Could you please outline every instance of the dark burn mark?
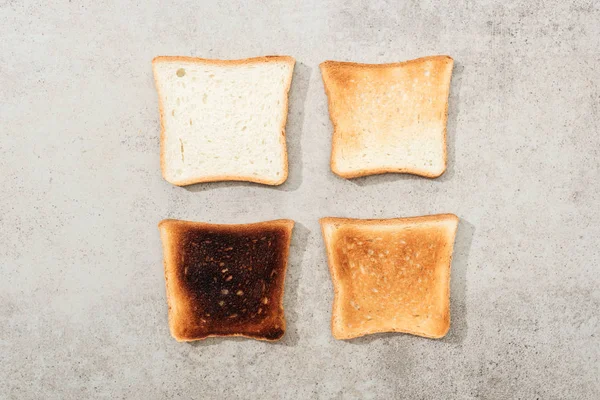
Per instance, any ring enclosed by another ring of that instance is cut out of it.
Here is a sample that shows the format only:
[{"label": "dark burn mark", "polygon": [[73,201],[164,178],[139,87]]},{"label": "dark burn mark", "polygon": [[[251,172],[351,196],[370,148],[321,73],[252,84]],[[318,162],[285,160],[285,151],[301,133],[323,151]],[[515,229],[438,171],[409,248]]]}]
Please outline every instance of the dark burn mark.
[{"label": "dark burn mark", "polygon": [[284,330],[281,328],[272,328],[265,333],[264,338],[268,340],[276,340],[280,338],[284,335]]},{"label": "dark burn mark", "polygon": [[[278,312],[278,299],[282,290],[281,273],[280,268],[283,263],[281,250],[285,243],[286,233],[284,229],[275,228],[265,232],[264,228],[256,232],[218,232],[205,229],[189,229],[181,234],[180,263],[178,270],[180,282],[188,295],[192,307],[213,331],[227,330],[227,326],[249,323],[258,323]],[[268,338],[279,338],[283,333],[283,329],[277,328],[267,332]]]}]

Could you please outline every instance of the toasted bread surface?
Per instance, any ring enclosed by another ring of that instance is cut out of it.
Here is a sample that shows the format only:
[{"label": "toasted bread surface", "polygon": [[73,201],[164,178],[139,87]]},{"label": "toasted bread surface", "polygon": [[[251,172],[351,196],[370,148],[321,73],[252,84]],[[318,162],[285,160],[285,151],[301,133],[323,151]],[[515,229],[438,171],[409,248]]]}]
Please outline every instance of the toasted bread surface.
[{"label": "toasted bread surface", "polygon": [[224,225],[176,220],[162,220],[159,225],[163,247],[170,330],[174,338],[179,341],[190,341],[203,339],[210,336],[243,336],[261,340],[278,340],[285,334],[285,322],[283,304],[284,283],[292,229],[295,222],[288,220],[277,220],[251,224]]},{"label": "toasted bread surface", "polygon": [[217,60],[178,56],[157,56],[152,62],[155,82],[158,94],[161,126],[160,141],[161,145],[160,160],[163,177],[172,184],[181,186],[205,182],[234,180],[255,182],[270,185],[279,185],[287,179],[288,164],[285,134],[288,106],[288,96],[295,60],[287,56],[268,56],[237,60]]},{"label": "toasted bread surface", "polygon": [[361,64],[345,62],[327,61],[320,65],[329,104],[329,111],[334,130],[332,142],[331,165],[333,172],[345,178],[392,172],[413,174],[434,178],[443,174],[447,165],[446,133],[447,111],[453,60],[448,56],[432,56],[394,64]]},{"label": "toasted bread surface", "polygon": [[450,323],[449,296],[450,268],[454,239],[459,219],[453,213],[418,217],[377,220],[364,220],[340,218],[324,218],[320,220],[328,257],[329,266],[335,292],[332,316],[332,333],[336,339],[348,339],[380,332],[403,332],[431,338],[441,338],[447,333]]}]

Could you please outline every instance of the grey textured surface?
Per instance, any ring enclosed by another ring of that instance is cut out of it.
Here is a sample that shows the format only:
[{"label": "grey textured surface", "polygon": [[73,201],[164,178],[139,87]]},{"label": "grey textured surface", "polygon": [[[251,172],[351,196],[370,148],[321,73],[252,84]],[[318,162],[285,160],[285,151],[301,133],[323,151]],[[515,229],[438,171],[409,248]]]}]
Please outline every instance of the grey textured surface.
[{"label": "grey textured surface", "polygon": [[[281,5],[252,1],[208,3],[196,0],[167,5],[154,1],[111,4],[96,1],[44,2],[0,0],[0,165],[2,188],[0,205],[0,399],[165,398],[525,398],[564,398],[595,399],[600,397],[600,209],[600,71],[600,4],[592,1],[441,1],[306,1]],[[297,58],[287,127],[290,179],[279,188],[240,183],[217,183],[177,189],[160,178],[158,107],[149,63],[155,55],[192,55],[210,58],[241,58],[266,54],[288,54]],[[379,335],[347,342],[333,341],[329,327],[332,289],[317,219],[322,216],[377,218],[428,214],[451,211],[461,217],[452,272],[452,328],[447,338],[437,341],[399,334]],[[283,218],[296,219],[285,297],[288,332],[283,342],[275,344],[239,339],[211,339],[195,344],[179,344],[169,336],[158,221],[167,217],[227,223]],[[334,177],[328,166],[331,129],[318,64],[325,59],[390,63],[442,52],[455,58],[449,113],[449,170],[438,180],[388,174],[348,181]]]}]

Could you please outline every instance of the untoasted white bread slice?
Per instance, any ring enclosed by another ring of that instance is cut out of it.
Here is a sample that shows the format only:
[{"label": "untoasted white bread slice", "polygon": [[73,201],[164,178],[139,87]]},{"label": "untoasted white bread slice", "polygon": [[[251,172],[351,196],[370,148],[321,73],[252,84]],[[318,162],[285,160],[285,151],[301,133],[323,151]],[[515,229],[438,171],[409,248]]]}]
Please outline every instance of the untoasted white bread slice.
[{"label": "untoasted white bread slice", "polygon": [[329,266],[334,288],[334,299],[332,317],[332,334],[337,339],[348,339],[380,332],[403,332],[431,338],[440,338],[446,334],[450,324],[449,295],[450,269],[454,240],[459,218],[451,214],[418,217],[377,220],[367,220],[336,218],[324,218],[320,220],[328,257]]},{"label": "untoasted white bread slice", "polygon": [[278,220],[249,224],[226,225],[176,220],[162,220],[159,225],[164,253],[164,264],[171,335],[178,341],[191,341],[204,339],[211,336],[241,336],[270,341],[278,340],[284,335],[286,326],[283,305],[284,284],[291,236],[294,222],[290,220]]},{"label": "untoasted white bread slice", "polygon": [[288,106],[288,95],[295,61],[292,57],[282,56],[261,57],[241,60],[212,60],[188,57],[159,56],[153,59],[153,71],[159,99],[161,126],[161,166],[164,179],[176,185],[186,185],[202,182],[232,180],[249,181],[278,186],[286,180],[288,172],[285,130]]},{"label": "untoasted white bread slice", "polygon": [[349,178],[390,172],[414,174],[433,178],[442,175],[446,168],[446,133],[447,109],[453,61],[449,56],[432,56],[404,62],[391,64],[360,64],[344,62],[326,61],[320,65],[325,88],[329,102],[329,112],[334,129],[332,145],[331,166],[333,172],[345,178]]}]

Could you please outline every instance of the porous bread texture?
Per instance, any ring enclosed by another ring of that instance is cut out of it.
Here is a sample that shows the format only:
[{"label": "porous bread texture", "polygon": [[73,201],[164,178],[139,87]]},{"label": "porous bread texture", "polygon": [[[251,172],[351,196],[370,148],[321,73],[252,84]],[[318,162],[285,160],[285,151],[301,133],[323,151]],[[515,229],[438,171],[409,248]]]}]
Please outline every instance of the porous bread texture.
[{"label": "porous bread texture", "polygon": [[350,339],[364,335],[382,332],[402,332],[432,338],[444,337],[450,327],[449,290],[451,259],[458,218],[451,214],[419,217],[378,220],[365,220],[338,218],[324,218],[320,220],[327,252],[330,271],[334,287],[334,299],[332,317],[332,334],[337,339]]},{"label": "porous bread texture", "polygon": [[176,185],[185,185],[202,182],[230,180],[241,180],[273,185],[281,184],[286,180],[288,172],[285,130],[288,106],[288,95],[295,61],[292,57],[282,56],[260,57],[251,59],[223,61],[186,57],[172,57],[160,56],[153,60],[153,70],[158,93],[161,122],[161,166],[164,179]]},{"label": "porous bread texture", "polygon": [[333,172],[345,178],[349,178],[390,172],[414,174],[434,178],[443,174],[447,163],[446,134],[447,111],[453,60],[448,56],[432,56],[394,64],[361,64],[345,62],[327,61],[321,64],[322,75],[329,102],[329,111],[334,130],[332,143],[331,166]]}]

